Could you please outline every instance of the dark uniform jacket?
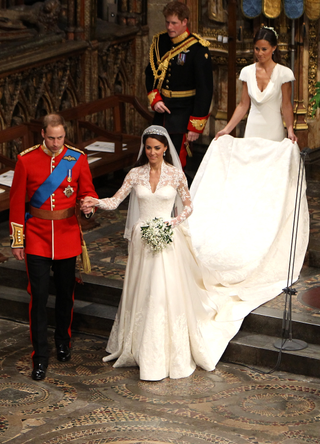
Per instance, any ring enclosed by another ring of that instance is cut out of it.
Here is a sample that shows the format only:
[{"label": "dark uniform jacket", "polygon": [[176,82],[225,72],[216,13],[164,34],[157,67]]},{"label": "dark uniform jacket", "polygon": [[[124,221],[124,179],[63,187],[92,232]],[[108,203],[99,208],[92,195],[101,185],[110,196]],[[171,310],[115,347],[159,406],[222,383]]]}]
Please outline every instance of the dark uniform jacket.
[{"label": "dark uniform jacket", "polygon": [[188,30],[181,35],[173,39],[170,38],[167,32],[155,35],[150,50],[150,62],[146,69],[146,85],[149,99],[152,109],[158,101],[162,100],[172,113],[155,113],[154,123],[165,127],[170,134],[187,132],[187,130],[202,133],[208,117],[213,91],[213,84],[211,59],[208,49],[209,43],[197,35],[191,34]]}]

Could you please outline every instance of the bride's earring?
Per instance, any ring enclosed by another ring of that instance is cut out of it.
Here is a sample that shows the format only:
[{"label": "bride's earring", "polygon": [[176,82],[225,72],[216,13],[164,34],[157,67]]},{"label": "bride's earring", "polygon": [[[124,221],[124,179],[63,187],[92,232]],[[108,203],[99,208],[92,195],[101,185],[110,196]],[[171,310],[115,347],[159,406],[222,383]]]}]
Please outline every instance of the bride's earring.
[{"label": "bride's earring", "polygon": [[163,156],[164,158],[166,154],[166,151],[164,151]]}]

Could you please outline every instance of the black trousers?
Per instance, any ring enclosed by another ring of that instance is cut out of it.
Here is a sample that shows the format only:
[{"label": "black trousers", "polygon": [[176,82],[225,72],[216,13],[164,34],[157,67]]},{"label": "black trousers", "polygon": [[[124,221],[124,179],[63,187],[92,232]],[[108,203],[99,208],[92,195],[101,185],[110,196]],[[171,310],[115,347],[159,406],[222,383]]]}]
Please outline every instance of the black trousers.
[{"label": "black trousers", "polygon": [[49,294],[50,272],[51,266],[53,271],[54,279],[56,290],[55,313],[56,326],[54,338],[56,346],[63,344],[70,346],[71,334],[71,326],[73,314],[74,289],[75,285],[75,271],[76,257],[73,257],[61,260],[53,260],[50,258],[27,254],[26,259],[29,280],[28,291],[31,296],[29,307],[30,332],[33,349],[32,357],[34,364],[42,363],[48,366],[48,358],[49,354],[47,336],[47,312],[46,307]]}]

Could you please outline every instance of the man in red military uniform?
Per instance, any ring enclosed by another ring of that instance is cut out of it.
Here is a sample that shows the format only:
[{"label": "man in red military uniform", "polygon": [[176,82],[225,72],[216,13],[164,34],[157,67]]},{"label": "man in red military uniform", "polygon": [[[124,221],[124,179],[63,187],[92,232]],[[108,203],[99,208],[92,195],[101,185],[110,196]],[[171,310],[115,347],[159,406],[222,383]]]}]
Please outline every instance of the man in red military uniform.
[{"label": "man in red military uniform", "polygon": [[179,155],[183,167],[186,163],[186,155],[185,144],[196,140],[203,131],[207,122],[213,93],[213,80],[211,59],[208,47],[210,43],[196,34],[191,34],[188,28],[189,9],[185,4],[179,1],[172,1],[166,5],[163,11],[167,31],[154,36],[150,50],[150,62],[146,69],[146,86],[151,107],[155,112],[153,124],[164,126],[167,130]]},{"label": "man in red military uniform", "polygon": [[[42,130],[43,144],[34,146],[19,154],[10,195],[10,234],[12,251],[15,258],[19,260],[25,259],[29,278],[28,291],[31,296],[29,311],[31,340],[34,348],[32,355],[33,363],[32,379],[37,380],[45,379],[48,362],[47,323],[46,307],[49,291],[50,268],[52,267],[56,289],[55,315],[56,319],[55,342],[57,349],[57,359],[64,362],[71,358],[70,347],[75,279],[76,256],[82,253],[80,230],[75,212],[76,200],[89,196],[98,197],[93,186],[91,173],[86,157],[82,151],[64,144],[65,134],[65,123],[63,118],[55,113],[45,116]],[[25,213],[25,205],[26,193],[29,200],[29,212]]]}]

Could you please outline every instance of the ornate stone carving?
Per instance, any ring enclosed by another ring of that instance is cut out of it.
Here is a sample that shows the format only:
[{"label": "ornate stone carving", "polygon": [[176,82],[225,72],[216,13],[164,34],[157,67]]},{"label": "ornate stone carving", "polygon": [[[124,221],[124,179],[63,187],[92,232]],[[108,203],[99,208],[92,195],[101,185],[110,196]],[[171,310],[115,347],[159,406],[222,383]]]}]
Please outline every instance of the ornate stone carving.
[{"label": "ornate stone carving", "polygon": [[14,7],[10,9],[0,9],[0,17],[11,21],[11,26],[7,22],[6,30],[10,32],[10,28],[13,31],[20,27],[25,28],[25,23],[29,27],[37,29],[40,34],[43,34],[51,32],[62,32],[57,25],[61,6],[59,0],[46,0],[42,3],[38,2],[31,6],[22,5]]},{"label": "ornate stone carving", "polygon": [[[50,112],[69,108],[77,105],[81,96],[82,84],[82,77],[80,57],[70,57],[39,67],[26,70],[0,79],[0,115],[3,116],[3,127],[10,127],[33,119],[37,119]],[[13,144],[8,144],[2,152],[10,158],[15,158],[20,149],[20,141],[13,141]]]},{"label": "ornate stone carving", "polygon": [[[317,81],[318,59],[318,47],[319,23],[316,21],[309,21],[309,60],[308,81],[308,85],[309,99],[314,96],[316,91],[315,86]],[[308,116],[311,117],[311,107],[312,107],[311,103],[308,103]]]}]

